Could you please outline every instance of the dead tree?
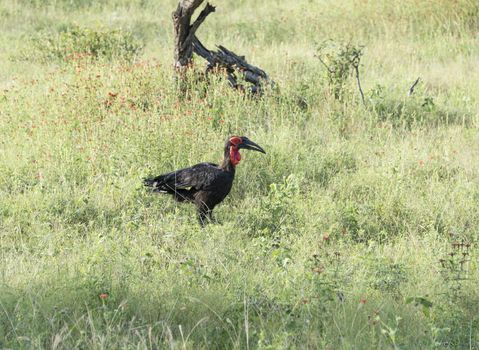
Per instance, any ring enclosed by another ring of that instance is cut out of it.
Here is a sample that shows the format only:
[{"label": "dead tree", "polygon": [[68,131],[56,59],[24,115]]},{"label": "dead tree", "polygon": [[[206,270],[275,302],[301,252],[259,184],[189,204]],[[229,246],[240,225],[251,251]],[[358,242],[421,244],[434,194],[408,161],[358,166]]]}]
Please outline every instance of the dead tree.
[{"label": "dead tree", "polygon": [[239,72],[243,80],[251,84],[249,91],[255,94],[261,94],[263,90],[263,82],[272,86],[275,84],[263,70],[250,64],[246,61],[244,56],[240,56],[220,45],[218,47],[218,51],[210,51],[202,44],[196,36],[196,31],[210,13],[215,12],[215,7],[207,3],[205,7],[201,12],[196,20],[191,25],[191,18],[196,9],[202,4],[204,0],[181,0],[172,15],[173,19],[175,40],[175,50],[174,54],[175,68],[180,73],[185,71],[191,64],[193,52],[204,58],[208,63],[206,70],[207,73],[219,71],[225,71],[229,82],[232,87],[242,91],[247,90],[244,86],[238,82],[237,72]]},{"label": "dead tree", "polygon": [[174,56],[176,69],[180,70],[190,65],[192,58],[193,48],[192,43],[196,31],[209,14],[215,11],[215,7],[207,3],[206,7],[202,10],[200,14],[193,24],[191,24],[191,18],[194,12],[201,4],[205,0],[181,0],[178,5],[176,10],[172,14],[174,26],[175,44],[175,49]]},{"label": "dead tree", "polygon": [[269,77],[264,70],[247,63],[244,56],[240,56],[220,45],[218,47],[218,51],[211,51],[205,48],[196,36],[193,42],[193,50],[194,52],[208,61],[207,72],[217,69],[222,69],[226,71],[228,81],[233,88],[245,91],[245,87],[238,82],[238,78],[235,72],[239,72],[245,81],[251,84],[249,91],[254,94],[262,94],[262,84],[265,83],[274,86],[274,82]]}]

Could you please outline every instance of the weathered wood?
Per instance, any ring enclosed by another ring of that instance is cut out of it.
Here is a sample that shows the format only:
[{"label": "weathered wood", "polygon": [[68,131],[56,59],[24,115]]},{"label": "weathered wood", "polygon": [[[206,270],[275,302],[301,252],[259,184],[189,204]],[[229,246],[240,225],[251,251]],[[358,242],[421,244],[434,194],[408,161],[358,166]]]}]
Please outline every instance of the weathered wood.
[{"label": "weathered wood", "polygon": [[269,84],[270,86],[274,86],[274,82],[269,77],[264,70],[250,64],[246,60],[244,56],[240,56],[220,45],[218,47],[218,51],[213,51],[209,50],[201,43],[199,39],[195,36],[193,40],[193,50],[194,52],[208,61],[207,71],[210,71],[215,68],[224,69],[227,74],[227,78],[233,88],[243,90],[246,88],[237,82],[237,78],[235,72],[239,72],[244,80],[252,85],[249,88],[251,93],[262,93],[263,89],[263,84]]},{"label": "weathered wood", "polygon": [[195,10],[202,4],[204,0],[183,0],[178,3],[177,9],[172,14],[174,29],[175,42],[174,61],[175,68],[180,70],[190,65],[193,53],[192,42],[196,31],[209,14],[215,11],[215,7],[207,3],[206,6],[192,25],[191,24],[191,18]]},{"label": "weathered wood", "polygon": [[182,72],[191,64],[193,52],[204,58],[208,62],[207,73],[216,70],[225,70],[227,79],[232,87],[242,91],[247,90],[244,86],[238,83],[237,73],[241,74],[243,80],[250,84],[249,91],[255,94],[262,94],[264,84],[274,85],[274,83],[263,70],[248,63],[244,56],[240,56],[222,46],[218,46],[218,51],[211,51],[206,48],[195,35],[197,30],[209,14],[215,11],[215,7],[207,3],[205,7],[201,12],[196,20],[191,25],[191,18],[197,8],[202,4],[204,0],[181,0],[172,15],[174,27],[175,43],[175,48],[174,57],[176,70]]}]

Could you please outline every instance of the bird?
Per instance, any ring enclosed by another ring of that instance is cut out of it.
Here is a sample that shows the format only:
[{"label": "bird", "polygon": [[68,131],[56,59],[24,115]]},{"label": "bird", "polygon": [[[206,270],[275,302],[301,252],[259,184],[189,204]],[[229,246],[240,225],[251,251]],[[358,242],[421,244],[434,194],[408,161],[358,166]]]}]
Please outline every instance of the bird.
[{"label": "bird", "polygon": [[241,159],[241,155],[239,151],[242,149],[252,150],[266,154],[263,148],[245,136],[230,136],[226,141],[224,148],[224,158],[221,164],[209,163],[200,163],[190,167],[167,173],[154,177],[144,179],[144,185],[151,188],[156,192],[171,194],[177,202],[189,202],[195,204],[200,225],[204,227],[207,222],[213,221],[212,213],[215,206],[222,202],[230,192],[232,187],[235,175],[235,168],[239,163]]}]

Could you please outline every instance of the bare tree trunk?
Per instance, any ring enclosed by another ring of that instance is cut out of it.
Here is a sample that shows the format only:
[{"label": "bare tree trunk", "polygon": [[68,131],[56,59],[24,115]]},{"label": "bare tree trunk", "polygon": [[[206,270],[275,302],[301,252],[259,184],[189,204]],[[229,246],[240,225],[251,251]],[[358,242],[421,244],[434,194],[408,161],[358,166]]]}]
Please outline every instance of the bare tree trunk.
[{"label": "bare tree trunk", "polygon": [[192,25],[191,22],[191,18],[195,10],[202,4],[204,0],[181,0],[178,4],[177,8],[172,15],[173,19],[175,40],[174,63],[176,69],[180,71],[189,66],[191,63],[193,51],[193,47],[192,43],[196,31],[209,14],[215,11],[215,7],[207,3],[205,7]]},{"label": "bare tree trunk", "polygon": [[218,46],[218,51],[211,51],[203,46],[195,34],[199,27],[210,13],[215,12],[215,7],[207,3],[195,21],[191,25],[191,18],[197,8],[202,4],[204,0],[180,0],[176,9],[172,14],[175,38],[174,65],[180,79],[180,88],[182,92],[187,92],[187,84],[184,73],[191,64],[193,52],[194,52],[208,61],[207,73],[219,68],[227,71],[227,79],[232,87],[241,91],[245,91],[246,87],[239,83],[236,73],[239,73],[243,80],[250,84],[249,89],[250,93],[261,95],[263,90],[263,85],[267,84],[274,87],[274,83],[263,70],[250,64],[246,61],[244,56],[240,56],[222,46]]}]

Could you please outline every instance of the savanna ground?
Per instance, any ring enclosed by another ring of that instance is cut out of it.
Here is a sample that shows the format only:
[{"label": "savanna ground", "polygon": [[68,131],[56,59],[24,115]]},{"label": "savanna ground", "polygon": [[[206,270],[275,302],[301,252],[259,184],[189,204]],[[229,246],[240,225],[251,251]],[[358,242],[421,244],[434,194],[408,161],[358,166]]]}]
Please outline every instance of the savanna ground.
[{"label": "savanna ground", "polygon": [[[476,0],[332,1],[287,0],[283,1],[221,1],[197,34],[209,48],[221,43],[266,70],[278,85],[259,99],[250,99],[229,88],[220,76],[207,85],[192,73],[189,97],[180,99],[172,75],[172,28],[170,16],[176,1],[4,0],[0,4],[0,348],[17,349],[249,348],[254,349],[318,348],[325,349],[479,349],[478,229],[479,173],[479,4]],[[145,191],[141,178],[201,162],[220,160],[225,138],[231,134],[246,135],[267,149],[268,155],[244,151],[231,196],[215,211],[219,222],[200,229],[193,208]],[[351,48],[362,48],[360,72],[366,99],[363,106],[354,77],[341,65]],[[418,75],[422,78],[411,97],[406,93]],[[322,57],[336,73],[328,73],[317,57]],[[197,58],[195,66],[202,71],[205,63]]]}]

